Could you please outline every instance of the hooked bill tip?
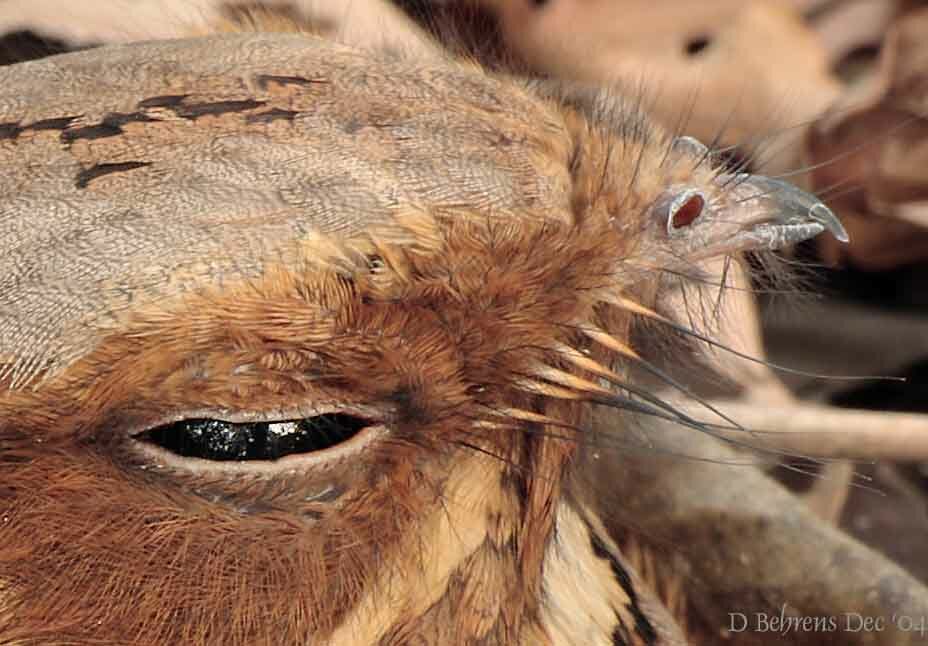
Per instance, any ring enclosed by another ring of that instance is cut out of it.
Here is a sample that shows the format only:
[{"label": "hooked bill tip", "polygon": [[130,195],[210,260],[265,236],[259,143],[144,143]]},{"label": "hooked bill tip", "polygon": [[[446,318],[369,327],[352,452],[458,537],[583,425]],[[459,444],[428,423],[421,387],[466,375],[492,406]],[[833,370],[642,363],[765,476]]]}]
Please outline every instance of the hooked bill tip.
[{"label": "hooked bill tip", "polygon": [[840,242],[845,243],[849,243],[849,236],[840,221],[830,208],[823,203],[819,202],[811,206],[808,213],[811,218],[822,225],[828,231]]},{"label": "hooked bill tip", "polygon": [[[849,242],[849,236],[841,223],[830,208],[813,195],[779,178],[771,178],[759,175],[745,174],[730,175],[720,174],[717,181],[722,181],[724,185],[733,178],[737,180],[736,191],[741,191],[740,197],[742,202],[754,200],[770,201],[766,208],[778,213],[776,220],[777,224],[791,225],[796,224],[808,225],[813,223],[823,230],[827,230],[839,241],[843,243]],[[813,231],[813,235],[821,231]]]}]

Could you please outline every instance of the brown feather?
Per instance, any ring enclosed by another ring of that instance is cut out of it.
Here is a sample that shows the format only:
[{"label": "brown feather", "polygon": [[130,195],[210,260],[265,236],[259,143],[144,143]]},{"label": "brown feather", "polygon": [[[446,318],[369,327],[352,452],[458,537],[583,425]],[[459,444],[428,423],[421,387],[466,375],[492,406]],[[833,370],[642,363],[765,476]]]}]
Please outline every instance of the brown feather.
[{"label": "brown feather", "polygon": [[[635,318],[655,317],[660,275],[634,268],[657,243],[647,209],[668,185],[685,181],[711,190],[713,171],[695,164],[665,165],[668,138],[624,97],[494,76],[471,62],[424,62],[367,54],[303,34],[231,34],[193,39],[111,47],[0,69],[0,164],[0,205],[9,226],[0,235],[0,580],[0,634],[4,643],[133,644],[671,644],[683,640],[571,483],[578,450],[591,399],[612,393],[589,377],[624,378]],[[256,415],[309,418],[328,406],[379,418],[377,427],[329,450],[261,464],[182,460],[137,441],[141,431],[193,416]],[[248,14],[251,28],[291,31],[286,19]],[[564,592],[584,585],[582,563],[597,585],[587,603]]]}]

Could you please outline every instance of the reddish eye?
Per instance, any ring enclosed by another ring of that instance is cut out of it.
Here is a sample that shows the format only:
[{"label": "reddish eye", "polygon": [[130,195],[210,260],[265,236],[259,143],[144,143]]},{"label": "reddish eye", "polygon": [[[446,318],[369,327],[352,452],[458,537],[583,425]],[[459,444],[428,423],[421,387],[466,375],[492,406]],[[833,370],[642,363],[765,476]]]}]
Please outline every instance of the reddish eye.
[{"label": "reddish eye", "polygon": [[705,202],[703,196],[698,193],[687,193],[671,205],[668,222],[668,231],[688,226],[699,217],[702,212]]}]

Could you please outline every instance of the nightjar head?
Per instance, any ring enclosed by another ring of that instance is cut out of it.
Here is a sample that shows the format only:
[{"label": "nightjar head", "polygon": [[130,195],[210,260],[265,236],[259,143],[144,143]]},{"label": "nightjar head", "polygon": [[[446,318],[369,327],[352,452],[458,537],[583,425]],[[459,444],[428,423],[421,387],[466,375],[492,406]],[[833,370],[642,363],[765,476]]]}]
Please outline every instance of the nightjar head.
[{"label": "nightjar head", "polygon": [[109,47],[0,68],[0,489],[0,635],[17,643],[351,644],[466,643],[514,644],[671,643],[676,629],[641,596],[607,533],[570,478],[593,405],[614,406],[637,415],[673,415],[627,369],[646,362],[630,341],[636,320],[655,317],[661,272],[740,250],[778,245],[841,227],[825,207],[777,180],[720,173],[699,143],[671,139],[621,95],[493,77],[469,65],[429,64],[364,53],[305,35],[236,35]]}]

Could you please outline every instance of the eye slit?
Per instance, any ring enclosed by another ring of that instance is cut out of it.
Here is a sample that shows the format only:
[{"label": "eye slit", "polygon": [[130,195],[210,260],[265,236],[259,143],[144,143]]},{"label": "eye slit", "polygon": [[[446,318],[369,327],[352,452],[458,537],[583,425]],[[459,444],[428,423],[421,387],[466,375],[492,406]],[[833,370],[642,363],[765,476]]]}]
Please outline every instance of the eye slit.
[{"label": "eye slit", "polygon": [[150,429],[134,437],[138,441],[150,443],[179,456],[216,461],[250,461],[255,460],[272,461],[289,455],[322,451],[350,439],[376,422],[345,413],[329,413],[301,419],[282,421],[237,423],[207,418],[182,420]]},{"label": "eye slit", "polygon": [[672,233],[673,231],[691,225],[701,214],[705,203],[705,199],[702,194],[696,191],[687,191],[681,195],[671,203],[668,216],[667,225],[668,233]]}]

